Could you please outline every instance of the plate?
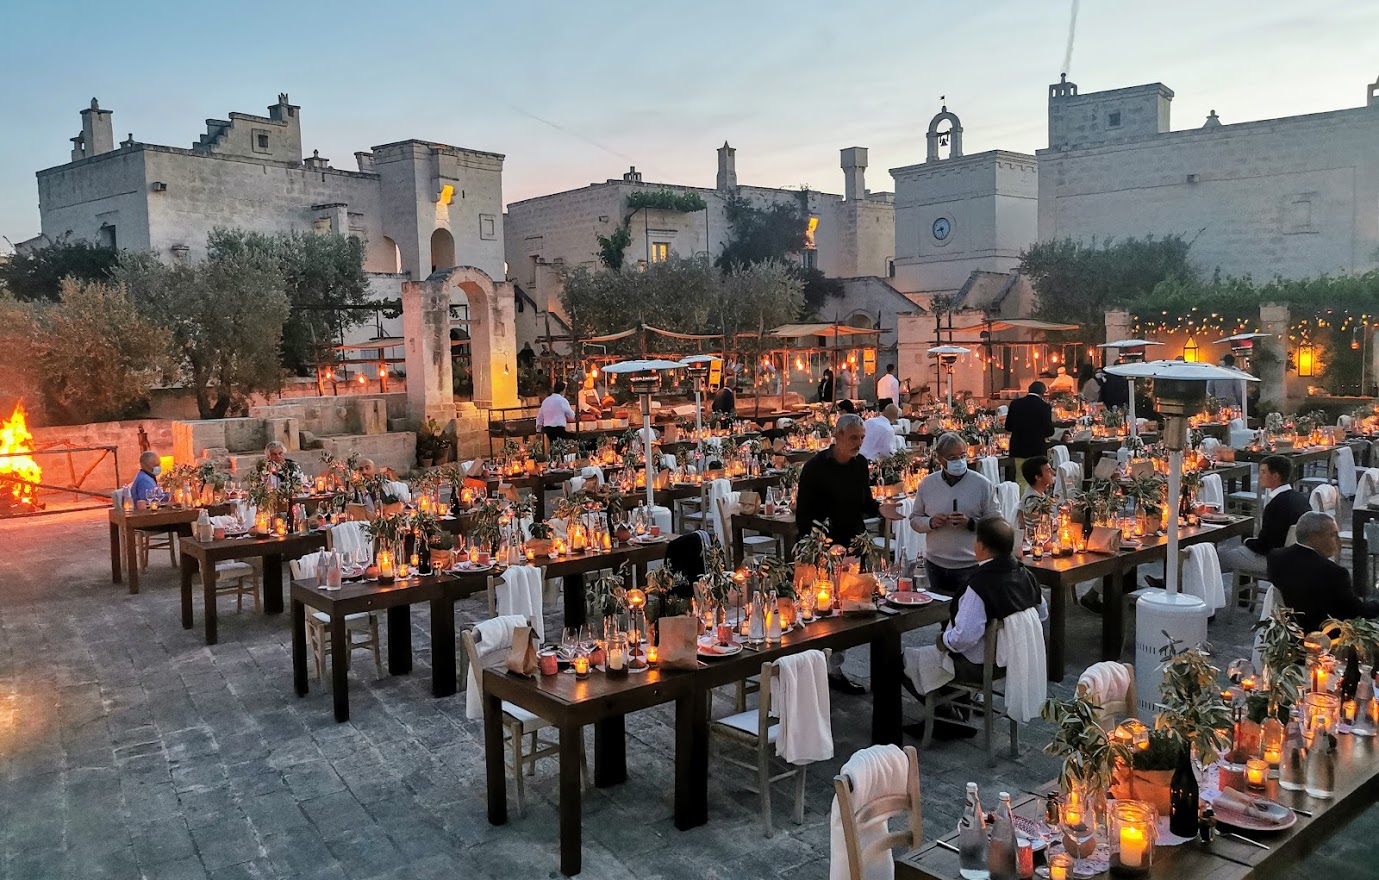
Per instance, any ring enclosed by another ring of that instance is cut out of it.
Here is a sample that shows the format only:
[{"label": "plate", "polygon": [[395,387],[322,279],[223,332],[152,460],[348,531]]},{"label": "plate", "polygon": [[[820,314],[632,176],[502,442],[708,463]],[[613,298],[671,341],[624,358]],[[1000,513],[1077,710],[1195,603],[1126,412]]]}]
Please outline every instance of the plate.
[{"label": "plate", "polygon": [[1217,525],[1228,524],[1233,522],[1234,518],[1228,515],[1222,514],[1204,514],[1199,517],[1202,523]]},{"label": "plate", "polygon": [[642,536],[635,536],[632,541],[639,544],[651,544],[664,542],[669,540],[669,536],[665,535],[655,536],[646,535]]},{"label": "plate", "polygon": [[744,646],[735,642],[726,646],[719,645],[716,641],[700,640],[697,644],[697,652],[699,657],[714,659],[732,656],[741,652]]},{"label": "plate", "polygon": [[1263,816],[1243,815],[1224,805],[1212,804],[1217,819],[1220,823],[1244,830],[1263,832],[1273,832],[1285,830],[1296,824],[1297,814],[1282,805],[1258,797],[1255,801],[1270,808],[1270,816],[1282,815],[1279,820]]},{"label": "plate", "polygon": [[886,594],[886,602],[901,607],[910,607],[928,604],[934,600],[933,596],[927,592],[915,591],[898,591]]},{"label": "plate", "polygon": [[458,563],[452,571],[469,572],[480,572],[489,570],[493,568],[493,563],[484,564],[472,563],[466,561]]}]

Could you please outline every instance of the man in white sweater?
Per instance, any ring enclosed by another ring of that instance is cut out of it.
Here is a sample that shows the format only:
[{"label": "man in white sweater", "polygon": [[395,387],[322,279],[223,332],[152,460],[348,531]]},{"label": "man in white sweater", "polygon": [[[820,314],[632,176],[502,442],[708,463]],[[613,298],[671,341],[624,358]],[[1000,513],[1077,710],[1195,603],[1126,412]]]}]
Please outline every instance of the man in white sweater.
[{"label": "man in white sweater", "polygon": [[940,436],[935,443],[934,452],[938,469],[921,480],[910,521],[911,528],[927,535],[925,558],[925,566],[930,588],[945,595],[960,596],[966,588],[968,580],[977,567],[975,548],[975,523],[985,517],[1000,514],[994,496],[994,487],[984,476],[967,468],[967,443],[960,435],[950,432]]}]

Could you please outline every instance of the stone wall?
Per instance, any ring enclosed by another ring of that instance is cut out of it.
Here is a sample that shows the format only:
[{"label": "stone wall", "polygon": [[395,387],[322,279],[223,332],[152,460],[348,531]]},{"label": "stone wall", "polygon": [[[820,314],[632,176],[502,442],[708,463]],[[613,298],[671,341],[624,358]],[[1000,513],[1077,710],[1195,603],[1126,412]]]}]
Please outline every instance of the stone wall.
[{"label": "stone wall", "polygon": [[[172,423],[164,420],[147,419],[77,425],[31,428],[35,449],[43,449],[62,442],[79,447],[112,445],[118,448],[118,480],[114,455],[107,455],[84,480],[82,488],[105,493],[132,480],[138,468],[138,460],[141,453],[140,430],[144,430],[150,448],[164,455],[171,455],[173,446]],[[74,469],[77,478],[102,456],[100,452],[74,452],[70,467],[66,455],[39,455],[34,458],[44,471],[44,482],[56,485],[70,485]],[[55,501],[70,501],[73,496],[59,494],[51,497]]]}]

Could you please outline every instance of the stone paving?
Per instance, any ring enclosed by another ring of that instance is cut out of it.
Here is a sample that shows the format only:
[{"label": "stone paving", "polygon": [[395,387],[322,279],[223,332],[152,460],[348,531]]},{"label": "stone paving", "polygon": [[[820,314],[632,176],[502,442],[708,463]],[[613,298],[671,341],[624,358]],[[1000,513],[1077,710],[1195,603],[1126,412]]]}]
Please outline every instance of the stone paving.
[{"label": "stone paving", "polygon": [[[429,695],[429,623],[424,605],[413,610],[415,668],[411,675],[378,679],[361,654],[351,674],[351,722],[334,724],[328,693],[315,680],[306,699],[293,695],[287,617],[238,613],[222,598],[219,646],[205,647],[200,629],[181,629],[176,576],[165,554],[155,555],[140,596],[110,583],[105,518],[99,511],[0,523],[0,877],[195,880],[202,878],[558,878],[555,763],[544,761],[528,784],[528,813],[497,828],[485,816],[480,724],[465,719],[463,696],[437,700]],[[837,758],[810,769],[804,825],[791,824],[789,785],[774,793],[776,836],[763,839],[757,800],[740,771],[716,769],[710,785],[711,822],[683,833],[672,825],[673,717],[669,707],[629,717],[629,782],[615,788],[585,792],[584,876],[601,880],[783,877],[816,880],[828,877],[828,817],[833,773],[864,740],[871,710],[867,698],[834,698],[833,717]],[[1056,775],[1057,762],[1037,751],[1048,731],[1037,721],[1023,730],[1021,759],[1011,760],[1001,737],[998,767],[989,770],[977,740],[943,743],[921,756],[924,817],[929,834],[944,832],[957,821],[965,782],[976,779],[987,793],[1032,789]],[[1379,808],[1373,808],[1304,863],[1306,870],[1337,868],[1347,877],[1379,857]],[[1075,608],[1069,625],[1072,669],[1091,663],[1096,642],[1095,617]],[[1244,614],[1224,615],[1212,627],[1221,656],[1238,651],[1248,638]],[[481,598],[461,604],[462,625],[485,612]],[[866,680],[865,651],[849,657],[849,673]],[[910,635],[916,641],[933,639],[932,629]]]}]

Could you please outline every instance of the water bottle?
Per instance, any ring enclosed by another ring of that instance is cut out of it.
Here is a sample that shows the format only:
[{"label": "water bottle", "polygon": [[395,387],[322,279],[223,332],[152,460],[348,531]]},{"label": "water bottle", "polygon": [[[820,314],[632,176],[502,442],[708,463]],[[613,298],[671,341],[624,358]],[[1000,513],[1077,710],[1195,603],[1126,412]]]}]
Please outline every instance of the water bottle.
[{"label": "water bottle", "polygon": [[999,792],[1000,803],[997,809],[991,835],[987,859],[988,877],[992,880],[1018,880],[1018,863],[1016,834],[1009,793]]},{"label": "water bottle", "polygon": [[771,644],[779,644],[782,640],[782,625],[781,616],[777,602],[776,594],[772,592],[767,595],[767,605],[766,612],[768,620],[766,628],[766,641]]},{"label": "water bottle", "polygon": [[980,803],[977,783],[969,782],[966,787],[966,800],[963,815],[959,824],[959,852],[960,874],[964,880],[989,880],[988,862],[988,853],[989,845],[985,815]]},{"label": "water bottle", "polygon": [[750,611],[748,643],[755,645],[761,644],[765,639],[765,625],[764,621],[765,611],[762,594],[758,592],[752,599]]},{"label": "water bottle", "polygon": [[1336,768],[1335,763],[1336,739],[1329,731],[1328,724],[1324,721],[1315,734],[1313,744],[1307,751],[1305,785],[1306,795],[1319,799],[1330,799],[1335,797]]},{"label": "water bottle", "polygon": [[1307,751],[1300,730],[1300,726],[1298,720],[1290,720],[1287,726],[1281,753],[1279,769],[1279,787],[1285,790],[1300,791],[1305,788],[1305,764]]},{"label": "water bottle", "polygon": [[342,565],[340,553],[332,549],[327,555],[325,563],[325,581],[327,590],[337,590],[341,588],[342,582]]}]

